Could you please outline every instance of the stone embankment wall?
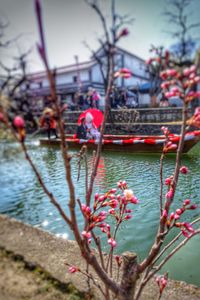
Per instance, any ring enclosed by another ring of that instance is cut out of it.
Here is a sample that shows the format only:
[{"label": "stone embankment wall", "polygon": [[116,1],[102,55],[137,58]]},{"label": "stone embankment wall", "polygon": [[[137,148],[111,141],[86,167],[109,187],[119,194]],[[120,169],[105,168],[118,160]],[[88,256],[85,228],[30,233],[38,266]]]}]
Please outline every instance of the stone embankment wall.
[{"label": "stone embankment wall", "polygon": [[[180,125],[182,110],[181,108],[149,108],[147,109],[129,109],[111,110],[107,122],[106,126],[105,133],[110,134],[161,134],[161,126],[167,126],[174,133],[180,133]],[[77,128],[77,121],[81,111],[69,111],[64,114],[65,121],[65,125],[66,133],[75,133]],[[188,117],[192,116],[190,109],[188,112]]]}]

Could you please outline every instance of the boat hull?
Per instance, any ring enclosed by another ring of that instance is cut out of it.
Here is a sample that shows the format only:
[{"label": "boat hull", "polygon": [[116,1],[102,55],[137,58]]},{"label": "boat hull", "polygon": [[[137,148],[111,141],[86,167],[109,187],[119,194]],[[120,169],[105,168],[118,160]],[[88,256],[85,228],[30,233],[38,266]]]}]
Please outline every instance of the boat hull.
[{"label": "boat hull", "polygon": [[[128,153],[161,153],[163,149],[163,145],[165,140],[164,136],[139,136],[141,137],[135,136],[113,136],[106,136],[106,139],[103,140],[102,149],[104,151],[110,151]],[[80,149],[84,145],[86,145],[88,149],[94,150],[97,149],[97,143],[92,140],[86,141],[77,139],[69,138],[65,138],[68,145],[69,149]],[[200,139],[200,131],[196,131],[186,135],[183,149],[183,153],[187,153]],[[60,139],[54,139],[48,140],[47,138],[43,138],[39,140],[41,145],[47,145],[51,146],[60,144]],[[179,140],[179,136],[173,136],[171,139],[173,143],[178,144]],[[175,154],[176,150],[168,151]]]}]

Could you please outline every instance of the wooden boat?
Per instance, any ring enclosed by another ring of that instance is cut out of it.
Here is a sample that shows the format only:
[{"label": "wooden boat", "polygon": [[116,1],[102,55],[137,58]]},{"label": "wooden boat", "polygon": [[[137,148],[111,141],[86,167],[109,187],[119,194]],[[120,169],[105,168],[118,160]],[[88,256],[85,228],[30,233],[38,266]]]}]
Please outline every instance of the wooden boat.
[{"label": "wooden boat", "polygon": [[[163,149],[163,146],[166,140],[164,136],[153,136],[147,135],[149,136],[123,135],[104,135],[102,143],[102,151],[108,151],[136,153],[161,153]],[[82,145],[87,145],[88,149],[96,149],[98,142],[94,140],[86,140],[78,139],[72,135],[67,135],[66,138],[67,143],[70,149],[73,148],[78,148],[80,149]],[[186,133],[184,140],[184,144],[183,153],[187,153],[195,144],[197,144],[200,139],[200,130],[196,130],[198,131],[194,131]],[[54,139],[40,138],[40,145],[60,145],[60,139]],[[180,139],[180,135],[171,134],[169,138],[172,143],[178,144]],[[172,150],[168,152],[176,152],[176,150]]]}]

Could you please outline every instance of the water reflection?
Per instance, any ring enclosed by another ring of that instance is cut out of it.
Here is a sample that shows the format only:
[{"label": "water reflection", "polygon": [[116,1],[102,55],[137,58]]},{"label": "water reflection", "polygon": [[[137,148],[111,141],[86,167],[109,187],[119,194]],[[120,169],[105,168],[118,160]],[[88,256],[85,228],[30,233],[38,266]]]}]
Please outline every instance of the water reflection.
[{"label": "water reflection", "polygon": [[[141,155],[110,153],[103,153],[99,165],[99,172],[95,182],[95,186],[94,191],[101,193],[115,186],[120,179],[126,180],[130,188],[132,188],[140,201],[139,205],[134,207],[133,219],[124,224],[122,229],[119,232],[119,246],[118,251],[121,252],[128,249],[139,253],[139,258],[143,258],[151,247],[154,235],[157,230],[157,226],[159,210],[159,155]],[[65,224],[56,210],[51,204],[41,189],[38,182],[35,177],[18,145],[2,143],[0,146],[0,190],[1,188],[0,212],[8,214],[23,221],[52,232],[64,238],[73,238],[72,234]],[[45,183],[67,213],[69,195],[65,177],[65,172],[62,161],[62,156],[58,148],[52,148],[40,147],[34,142],[30,142],[28,147],[35,163],[40,171]],[[183,199],[190,198],[195,202],[199,204],[200,186],[200,174],[199,170],[200,164],[200,154],[199,156],[200,144],[188,155],[183,157],[182,164],[189,166],[190,171],[187,176],[181,175],[179,181],[180,184],[176,194],[176,202],[173,203],[173,209],[179,207]],[[167,267],[171,270],[170,277],[188,281],[199,285],[200,271],[196,262],[200,258],[200,254],[197,250],[200,245],[200,240],[198,238],[190,243],[190,247],[182,250],[181,254],[176,255],[175,259],[177,268],[174,268],[175,263],[169,263]],[[77,182],[78,173],[77,168],[78,158],[73,157],[72,162],[72,176],[74,181],[76,193],[76,197],[84,201],[85,197],[85,172],[82,164],[80,180]],[[170,156],[165,159],[164,177],[167,177],[173,173],[175,157]],[[199,211],[191,211],[186,213],[189,219],[198,215]],[[81,228],[83,221],[82,216],[78,212],[78,221]],[[89,155],[89,167],[91,170],[92,164],[92,155]],[[183,270],[182,265],[187,268],[187,275]],[[185,261],[190,264],[190,268],[187,267]]]}]

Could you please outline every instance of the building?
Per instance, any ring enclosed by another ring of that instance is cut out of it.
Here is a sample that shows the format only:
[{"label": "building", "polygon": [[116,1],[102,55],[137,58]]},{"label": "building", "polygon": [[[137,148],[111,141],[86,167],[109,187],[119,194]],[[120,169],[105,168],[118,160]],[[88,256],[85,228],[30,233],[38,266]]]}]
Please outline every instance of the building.
[{"label": "building", "polygon": [[[104,84],[100,66],[95,57],[99,57],[104,65],[105,60],[105,56],[103,48],[99,48],[94,54],[90,61],[84,62],[78,62],[78,58],[75,57],[76,61],[75,64],[70,65],[57,68],[55,71],[55,76],[57,93],[63,103],[73,101],[77,92],[86,93],[89,88],[94,88],[101,94],[101,106],[104,106]],[[121,48],[117,47],[114,59],[115,61],[115,71],[121,68],[127,68],[132,72],[133,76],[127,79],[123,78],[117,78],[115,81],[115,86],[119,89],[127,89],[131,91],[139,91],[140,84],[141,85],[148,82],[148,75],[145,63],[143,59]],[[29,83],[28,86],[30,96],[34,98],[47,98],[50,94],[49,83],[45,71],[28,74]],[[149,98],[148,94],[139,94],[139,105],[143,106],[149,102]],[[21,93],[27,89],[27,85],[21,85]],[[107,69],[105,65],[103,69]]]}]

